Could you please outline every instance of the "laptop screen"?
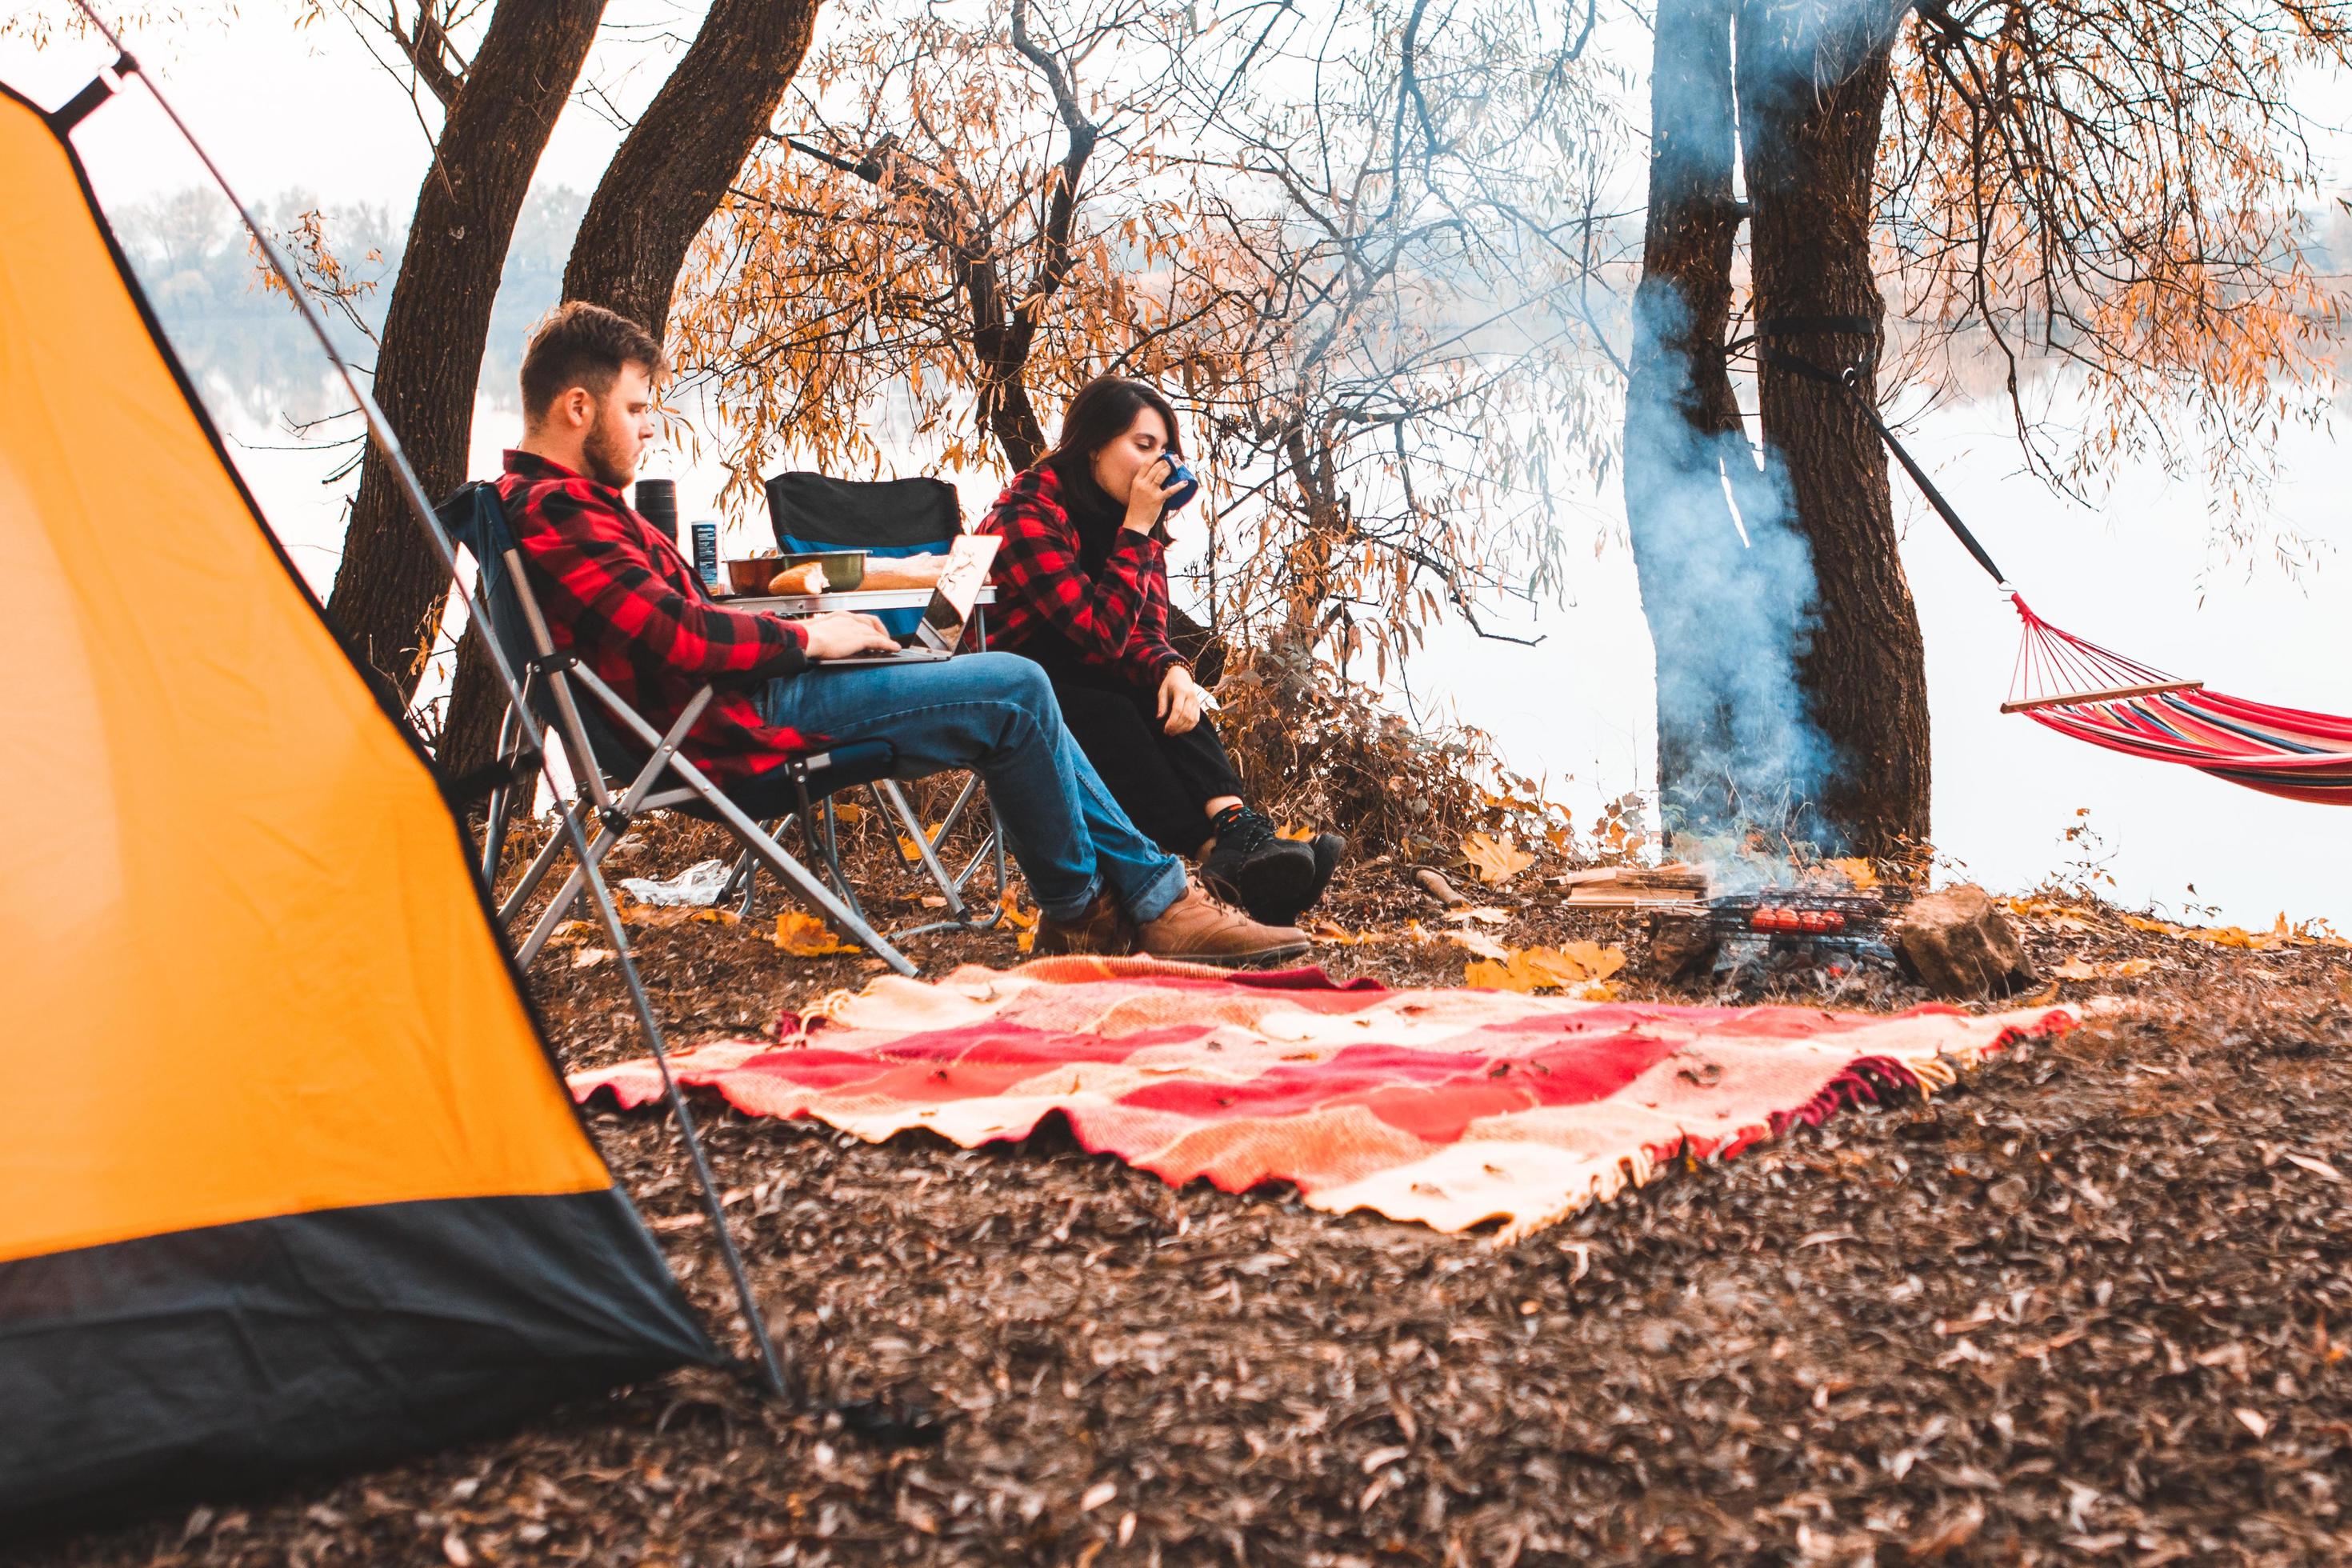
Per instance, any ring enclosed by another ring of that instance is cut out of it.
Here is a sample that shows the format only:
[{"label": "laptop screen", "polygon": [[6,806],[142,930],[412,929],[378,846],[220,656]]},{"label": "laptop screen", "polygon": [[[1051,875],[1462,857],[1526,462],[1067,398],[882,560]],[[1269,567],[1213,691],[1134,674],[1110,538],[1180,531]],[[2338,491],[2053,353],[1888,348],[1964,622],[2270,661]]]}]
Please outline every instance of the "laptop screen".
[{"label": "laptop screen", "polygon": [[917,635],[920,645],[942,652],[951,652],[958,647],[1002,540],[997,536],[965,533],[954,540]]}]

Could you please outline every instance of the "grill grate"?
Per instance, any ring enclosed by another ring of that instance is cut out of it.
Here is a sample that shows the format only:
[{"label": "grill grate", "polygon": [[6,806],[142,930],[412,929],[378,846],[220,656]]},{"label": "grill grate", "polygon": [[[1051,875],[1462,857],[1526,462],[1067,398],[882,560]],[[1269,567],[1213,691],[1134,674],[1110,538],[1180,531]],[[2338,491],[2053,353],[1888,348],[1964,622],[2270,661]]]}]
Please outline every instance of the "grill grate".
[{"label": "grill grate", "polygon": [[1897,970],[1897,959],[1886,939],[1887,908],[1876,894],[1803,889],[1783,889],[1720,897],[1707,902],[1706,918],[1706,939],[1713,949],[1708,967],[1717,984],[1732,984],[1817,972],[1822,980],[1833,982],[1864,969]]}]

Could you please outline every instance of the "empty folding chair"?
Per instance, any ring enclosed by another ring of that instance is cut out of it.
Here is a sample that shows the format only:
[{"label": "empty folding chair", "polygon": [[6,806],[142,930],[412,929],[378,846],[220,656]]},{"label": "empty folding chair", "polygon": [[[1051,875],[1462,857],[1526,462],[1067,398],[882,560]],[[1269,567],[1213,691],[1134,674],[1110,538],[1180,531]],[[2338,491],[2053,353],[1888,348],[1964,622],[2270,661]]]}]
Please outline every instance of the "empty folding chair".
[{"label": "empty folding chair", "polygon": [[[501,732],[499,755],[510,765],[535,755],[546,731],[554,732],[574,779],[574,799],[558,805],[594,831],[588,856],[598,862],[636,819],[650,810],[673,809],[725,826],[752,863],[770,871],[837,930],[907,975],[915,966],[761,826],[763,820],[814,822],[818,803],[839,790],[887,778],[897,756],[887,742],[860,742],[795,759],[750,783],[724,791],[678,749],[716,690],[706,685],[666,731],[658,731],[581,661],[557,650],[522,567],[495,484],[467,485],[437,508],[446,527],[476,559],[489,624],[485,629],[522,677],[539,735],[526,733],[510,712]],[[518,963],[529,966],[584,887],[584,872],[576,866],[517,949]],[[558,833],[539,851],[498,910],[502,924],[509,926],[560,858],[565,837]],[[485,826],[485,874],[494,878],[515,804],[527,782],[494,789]],[[509,765],[509,777],[527,781],[528,770]]]},{"label": "empty folding chair", "polygon": [[[932,478],[857,482],[797,470],[772,476],[765,488],[778,545],[789,554],[833,551],[863,551],[870,561],[942,553],[964,530],[954,487]],[[1007,880],[1003,837],[977,774],[968,776],[941,819],[928,830],[895,780],[878,779],[870,787],[878,806],[904,826],[918,861],[940,890],[946,919],[888,932],[897,941],[947,930],[984,931],[1001,921]],[[874,613],[896,634],[910,633],[928,602],[928,590],[859,590],[824,595],[821,606]],[[950,873],[940,858],[940,848],[976,805],[989,814],[981,842],[961,871]],[[842,873],[836,851],[837,825],[829,802],[819,802],[820,822],[810,824],[812,842],[819,843],[838,892],[853,909],[860,908],[855,888]],[[757,860],[747,854],[739,862],[725,896],[741,892],[743,914],[750,914],[756,893]],[[967,892],[982,867],[992,868],[995,896],[979,911]],[[984,612],[979,613],[975,629],[985,643]]]}]

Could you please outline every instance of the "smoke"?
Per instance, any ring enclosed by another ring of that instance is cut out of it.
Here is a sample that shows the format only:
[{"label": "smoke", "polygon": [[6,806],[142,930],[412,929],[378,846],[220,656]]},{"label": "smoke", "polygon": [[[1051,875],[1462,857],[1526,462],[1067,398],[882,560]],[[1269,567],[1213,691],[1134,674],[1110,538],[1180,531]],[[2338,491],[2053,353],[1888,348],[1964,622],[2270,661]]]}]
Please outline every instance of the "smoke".
[{"label": "smoke", "polygon": [[1832,852],[1843,847],[1814,807],[1838,761],[1797,682],[1797,663],[1811,645],[1817,583],[1809,543],[1796,529],[1786,480],[1769,453],[1761,464],[1743,433],[1703,431],[1691,416],[1698,403],[1685,353],[1686,310],[1671,289],[1643,289],[1634,311],[1635,363],[1650,369],[1628,388],[1626,493],[1640,566],[1643,608],[1656,651],[1662,815],[1675,853],[1715,866],[1719,883],[1759,885],[1785,872],[1792,847]]}]

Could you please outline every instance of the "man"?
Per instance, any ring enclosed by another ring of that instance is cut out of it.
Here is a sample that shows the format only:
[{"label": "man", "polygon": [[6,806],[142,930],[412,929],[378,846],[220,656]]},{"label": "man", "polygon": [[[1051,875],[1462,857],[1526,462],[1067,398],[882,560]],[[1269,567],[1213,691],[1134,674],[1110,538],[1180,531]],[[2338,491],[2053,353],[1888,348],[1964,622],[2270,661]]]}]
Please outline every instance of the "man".
[{"label": "man", "polygon": [[659,344],[636,323],[594,305],[564,304],[534,331],[520,370],[526,435],[506,456],[499,493],[559,649],[575,654],[657,728],[667,728],[705,683],[721,688],[688,736],[684,752],[722,788],[743,784],[814,746],[882,738],[895,746],[902,778],[967,768],[982,774],[1042,914],[1036,952],[1123,952],[1228,965],[1293,956],[1310,945],[1301,931],[1261,925],[1213,903],[1188,883],[1181,863],[1148,842],[1127,818],[1065,729],[1049,682],[1035,664],[1008,654],[980,653],[938,661],[827,671],[824,662],[898,646],[874,616],[834,612],[798,621],[731,610],[716,602],[672,542],[648,527],[622,497],[653,434],[653,384],[663,367]]}]

